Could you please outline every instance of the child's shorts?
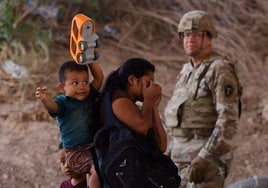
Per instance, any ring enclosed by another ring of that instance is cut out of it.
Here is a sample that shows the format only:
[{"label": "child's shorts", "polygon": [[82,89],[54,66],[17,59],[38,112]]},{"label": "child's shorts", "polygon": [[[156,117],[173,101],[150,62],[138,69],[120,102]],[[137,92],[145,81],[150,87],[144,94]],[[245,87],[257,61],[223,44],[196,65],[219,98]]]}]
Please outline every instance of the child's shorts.
[{"label": "child's shorts", "polygon": [[74,171],[78,173],[90,173],[91,167],[93,164],[93,162],[90,151],[91,145],[87,145],[85,146],[77,147],[69,149],[64,149],[66,157],[67,165]]}]

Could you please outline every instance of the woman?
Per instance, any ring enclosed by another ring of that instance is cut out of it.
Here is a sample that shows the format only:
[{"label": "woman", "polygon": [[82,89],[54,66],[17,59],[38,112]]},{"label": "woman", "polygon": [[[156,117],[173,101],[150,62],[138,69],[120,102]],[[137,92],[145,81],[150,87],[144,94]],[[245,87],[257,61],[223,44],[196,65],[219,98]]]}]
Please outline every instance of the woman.
[{"label": "woman", "polygon": [[[128,60],[115,71],[110,74],[103,89],[103,93],[111,92],[111,96],[112,110],[117,119],[127,126],[130,129],[137,134],[141,136],[147,136],[152,135],[153,141],[156,145],[160,152],[165,153],[167,146],[167,141],[166,134],[160,119],[158,109],[159,104],[161,100],[162,90],[160,86],[154,82],[154,77],[155,67],[148,61],[144,59],[140,58],[133,58]],[[137,101],[143,102],[141,109],[136,104]]]},{"label": "woman", "polygon": [[[162,91],[160,86],[154,82],[154,76],[155,68],[151,63],[144,59],[138,58],[133,58],[128,60],[115,71],[110,74],[103,89],[101,101],[101,119],[103,126],[96,134],[94,141],[98,153],[103,153],[98,156],[100,171],[103,187],[115,188],[155,187],[153,186],[161,187],[174,188],[179,186],[180,180],[177,167],[172,160],[163,154],[166,150],[167,146],[167,137],[159,116],[158,107],[161,100]],[[142,102],[141,108],[136,103],[137,101]]]}]

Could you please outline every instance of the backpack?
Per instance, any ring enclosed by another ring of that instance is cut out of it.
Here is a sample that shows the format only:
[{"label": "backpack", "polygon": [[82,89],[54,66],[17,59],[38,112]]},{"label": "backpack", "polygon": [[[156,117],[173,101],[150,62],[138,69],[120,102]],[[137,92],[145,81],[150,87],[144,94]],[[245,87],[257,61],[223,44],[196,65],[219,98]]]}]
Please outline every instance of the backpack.
[{"label": "backpack", "polygon": [[105,106],[103,114],[104,116],[104,126],[95,134],[94,141],[93,161],[97,172],[104,188],[155,188],[159,187],[172,188],[178,188],[181,180],[178,174],[178,168],[170,158],[157,150],[154,150],[154,145],[149,142],[148,139],[137,135],[118,120],[117,120],[112,111],[110,96],[110,92],[106,92],[103,97],[102,101]]}]

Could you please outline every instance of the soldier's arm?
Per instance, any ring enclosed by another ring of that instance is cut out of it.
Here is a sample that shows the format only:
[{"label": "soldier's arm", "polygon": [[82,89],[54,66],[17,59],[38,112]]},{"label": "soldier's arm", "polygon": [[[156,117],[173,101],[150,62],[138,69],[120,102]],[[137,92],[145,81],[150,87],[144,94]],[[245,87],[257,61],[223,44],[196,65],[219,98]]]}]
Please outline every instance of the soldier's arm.
[{"label": "soldier's arm", "polygon": [[215,77],[213,79],[213,88],[212,92],[214,97],[215,107],[218,114],[218,118],[213,132],[207,143],[198,155],[204,158],[211,159],[212,160],[230,152],[231,148],[231,142],[236,132],[239,119],[239,112],[238,105],[239,101],[238,90],[239,85],[237,77],[233,71],[231,66],[227,64],[216,67],[215,73]]}]

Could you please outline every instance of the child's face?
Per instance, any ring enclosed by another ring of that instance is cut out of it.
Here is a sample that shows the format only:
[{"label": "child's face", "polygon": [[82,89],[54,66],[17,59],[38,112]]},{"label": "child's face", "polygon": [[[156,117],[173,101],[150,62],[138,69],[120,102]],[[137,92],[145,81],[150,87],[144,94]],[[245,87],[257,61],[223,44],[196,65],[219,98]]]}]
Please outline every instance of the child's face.
[{"label": "child's face", "polygon": [[64,149],[60,149],[59,152],[59,156],[61,168],[62,171],[65,175],[70,177],[71,178],[75,178],[81,176],[81,174],[75,172],[70,169],[67,164],[65,154]]},{"label": "child's face", "polygon": [[90,90],[89,83],[88,72],[86,71],[70,71],[66,72],[66,80],[64,84],[60,84],[60,89],[65,95],[70,97],[75,98],[78,100],[84,100],[89,94]]}]

